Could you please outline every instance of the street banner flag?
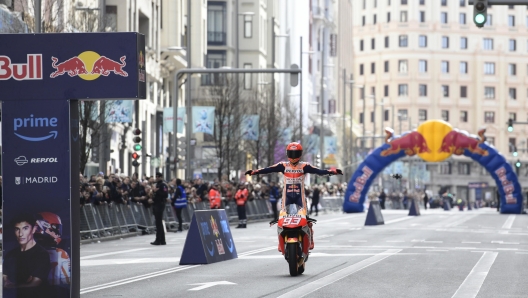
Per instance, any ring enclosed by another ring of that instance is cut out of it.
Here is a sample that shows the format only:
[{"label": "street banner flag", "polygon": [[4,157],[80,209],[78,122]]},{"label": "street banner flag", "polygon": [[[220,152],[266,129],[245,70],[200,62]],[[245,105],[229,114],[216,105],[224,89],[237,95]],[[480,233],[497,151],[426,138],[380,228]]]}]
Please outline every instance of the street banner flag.
[{"label": "street banner flag", "polygon": [[106,102],[105,109],[105,123],[131,123],[133,114],[134,106],[134,101],[130,100],[111,100]]},{"label": "street banner flag", "polygon": [[247,140],[256,141],[259,139],[259,120],[260,116],[258,115],[244,115],[243,118],[241,128],[241,135],[243,140]]},{"label": "street banner flag", "polygon": [[[174,119],[173,114],[173,109],[172,107],[168,107],[163,109],[163,132],[166,133],[172,133],[173,131],[173,123]],[[178,110],[178,117],[177,121],[178,121],[177,125],[178,133],[183,133],[184,124],[183,120],[185,115],[185,107],[179,107]]]},{"label": "street banner flag", "polygon": [[180,260],[180,265],[200,264],[208,264],[238,258],[237,252],[233,241],[228,218],[224,209],[216,210],[197,210],[194,212],[189,231],[186,238],[182,254]]},{"label": "street banner flag", "polygon": [[196,106],[192,108],[193,129],[193,133],[206,133],[212,135],[214,134],[214,125],[215,111],[215,107],[207,106]]}]

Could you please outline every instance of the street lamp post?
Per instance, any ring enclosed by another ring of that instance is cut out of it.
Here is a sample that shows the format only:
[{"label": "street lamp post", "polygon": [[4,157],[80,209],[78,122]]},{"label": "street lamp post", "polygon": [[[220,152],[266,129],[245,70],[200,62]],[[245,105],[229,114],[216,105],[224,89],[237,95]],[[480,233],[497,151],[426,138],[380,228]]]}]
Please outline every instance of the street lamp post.
[{"label": "street lamp post", "polygon": [[[376,147],[375,146],[375,135],[376,127],[375,118],[376,102],[376,98],[374,94],[370,95],[368,97],[373,99],[373,105],[372,120],[373,124],[372,137],[372,148]],[[364,118],[366,118],[365,116],[364,114]],[[364,104],[365,106],[365,101]],[[366,122],[365,120],[364,123]]]}]

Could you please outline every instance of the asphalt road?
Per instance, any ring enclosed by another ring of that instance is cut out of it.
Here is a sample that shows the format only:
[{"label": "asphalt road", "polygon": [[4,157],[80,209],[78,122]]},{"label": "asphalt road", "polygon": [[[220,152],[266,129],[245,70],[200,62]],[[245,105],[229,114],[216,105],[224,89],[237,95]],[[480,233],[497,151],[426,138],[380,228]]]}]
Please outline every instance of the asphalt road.
[{"label": "asphalt road", "polygon": [[425,211],[419,217],[409,217],[405,211],[384,210],[385,226],[364,226],[365,214],[320,214],[315,227],[315,248],[310,256],[303,275],[290,277],[285,259],[277,250],[276,228],[264,223],[249,223],[247,229],[232,229],[233,237],[239,255],[238,259],[208,265],[180,266],[179,259],[187,233],[167,233],[168,245],[157,247],[149,245],[154,236],[142,236],[81,246],[81,297],[376,297],[528,297],[528,215],[500,215],[493,208],[461,212],[457,210],[447,211],[437,209]]}]

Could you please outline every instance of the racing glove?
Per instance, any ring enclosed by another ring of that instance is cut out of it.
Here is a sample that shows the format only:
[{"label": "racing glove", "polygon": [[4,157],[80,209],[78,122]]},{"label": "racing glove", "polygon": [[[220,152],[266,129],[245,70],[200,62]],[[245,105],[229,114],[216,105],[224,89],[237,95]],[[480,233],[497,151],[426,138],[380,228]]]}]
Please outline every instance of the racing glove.
[{"label": "racing glove", "polygon": [[270,223],[270,227],[271,226],[278,223],[278,219],[274,219],[268,223]]}]

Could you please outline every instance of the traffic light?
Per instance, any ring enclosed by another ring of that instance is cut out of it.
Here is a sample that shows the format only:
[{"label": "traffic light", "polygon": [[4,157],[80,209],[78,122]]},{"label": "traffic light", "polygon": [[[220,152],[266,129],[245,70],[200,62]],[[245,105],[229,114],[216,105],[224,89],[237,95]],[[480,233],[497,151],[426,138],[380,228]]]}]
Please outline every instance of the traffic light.
[{"label": "traffic light", "polygon": [[487,16],[488,0],[476,0],[474,3],[474,23],[475,23],[477,27],[481,28],[483,27],[487,20]]},{"label": "traffic light", "polygon": [[514,120],[510,118],[508,121],[508,132],[513,132],[513,126]]},{"label": "traffic light", "polygon": [[135,167],[139,167],[139,162],[137,161],[140,157],[140,156],[136,151],[141,151],[142,149],[141,140],[142,142],[141,135],[142,131],[138,128],[137,128],[133,131],[133,135],[135,136],[133,139],[134,144],[133,149],[135,152],[133,152],[131,157],[132,157],[133,160],[132,165]]},{"label": "traffic light", "polygon": [[519,158],[515,164],[516,167],[519,168],[521,167],[521,160],[520,162]]},{"label": "traffic light", "polygon": [[321,167],[322,163],[321,165],[321,157],[318,153],[316,156],[315,163],[317,167]]},{"label": "traffic light", "polygon": [[515,145],[513,148],[513,153],[511,154],[515,157],[519,156],[518,155],[517,149]]}]

